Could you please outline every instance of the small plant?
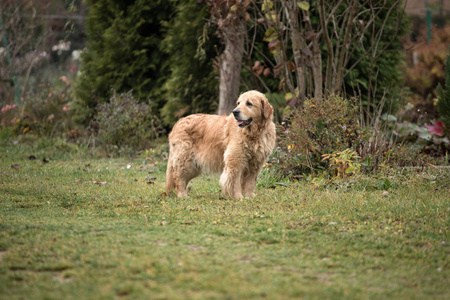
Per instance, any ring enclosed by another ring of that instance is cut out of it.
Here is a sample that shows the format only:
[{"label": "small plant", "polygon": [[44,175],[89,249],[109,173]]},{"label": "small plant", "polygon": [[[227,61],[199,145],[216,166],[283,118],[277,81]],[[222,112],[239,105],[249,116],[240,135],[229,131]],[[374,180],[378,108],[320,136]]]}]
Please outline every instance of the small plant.
[{"label": "small plant", "polygon": [[258,188],[274,188],[278,185],[280,186],[284,186],[289,185],[285,182],[289,182],[290,178],[288,177],[286,178],[277,172],[277,170],[268,164],[266,164],[263,168],[261,172],[258,177],[257,184]]},{"label": "small plant", "polygon": [[152,113],[150,105],[143,103],[139,103],[133,96],[131,91],[126,93],[118,94],[114,91],[108,103],[101,104],[98,108],[98,113],[95,119],[95,122],[90,125],[94,128],[98,128],[98,141],[100,146],[110,154],[116,153],[119,154],[130,154],[134,151],[144,149],[149,146],[150,142],[162,134],[162,130],[159,121]]},{"label": "small plant", "polygon": [[330,164],[330,168],[335,171],[334,172],[337,177],[344,177],[352,174],[359,173],[361,165],[357,160],[361,158],[353,149],[347,148],[345,150],[331,154],[325,154],[321,156],[323,157],[322,161],[329,160]]}]

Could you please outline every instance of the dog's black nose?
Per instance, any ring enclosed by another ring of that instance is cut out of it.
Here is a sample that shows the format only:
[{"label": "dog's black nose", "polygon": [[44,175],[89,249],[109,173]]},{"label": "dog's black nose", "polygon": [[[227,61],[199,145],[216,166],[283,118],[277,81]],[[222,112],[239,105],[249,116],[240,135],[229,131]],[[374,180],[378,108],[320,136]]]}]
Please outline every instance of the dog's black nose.
[{"label": "dog's black nose", "polygon": [[241,112],[237,109],[234,109],[236,110],[233,110],[233,114],[236,118],[239,114]]}]

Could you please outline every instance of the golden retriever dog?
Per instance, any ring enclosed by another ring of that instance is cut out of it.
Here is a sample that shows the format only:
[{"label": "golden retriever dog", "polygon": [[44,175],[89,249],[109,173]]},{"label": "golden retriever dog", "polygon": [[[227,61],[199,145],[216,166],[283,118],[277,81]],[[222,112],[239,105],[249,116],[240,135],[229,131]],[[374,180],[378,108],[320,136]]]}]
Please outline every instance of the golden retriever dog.
[{"label": "golden retriever dog", "polygon": [[240,95],[237,101],[237,106],[229,116],[198,114],[191,115],[181,119],[175,124],[169,136],[170,151],[166,176],[166,187],[168,192],[176,189],[178,197],[187,196],[186,188],[190,180],[198,176],[203,172],[210,172],[221,173],[220,184],[223,192],[226,196],[238,199],[245,197],[253,197],[257,178],[265,162],[275,146],[276,132],[273,120],[273,109],[264,95],[257,91],[249,91]]}]

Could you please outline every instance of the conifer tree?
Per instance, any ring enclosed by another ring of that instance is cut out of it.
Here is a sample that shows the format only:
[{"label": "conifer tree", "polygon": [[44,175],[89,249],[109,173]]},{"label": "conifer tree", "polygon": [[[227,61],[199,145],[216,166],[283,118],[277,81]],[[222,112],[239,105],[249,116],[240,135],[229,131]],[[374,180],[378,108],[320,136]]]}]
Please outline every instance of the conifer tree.
[{"label": "conifer tree", "polygon": [[446,74],[445,79],[445,88],[444,90],[440,83],[437,88],[438,98],[437,105],[437,109],[439,113],[442,122],[444,126],[444,131],[448,136],[450,133],[450,50],[448,55],[447,55],[445,71]]},{"label": "conifer tree", "polygon": [[75,87],[75,93],[76,99],[74,103],[75,121],[87,125],[95,114],[98,105],[107,102],[114,90],[120,93],[132,90],[133,96],[143,102],[151,101],[155,111],[162,107],[163,103],[161,87],[168,73],[167,56],[160,48],[163,32],[162,22],[170,18],[173,8],[170,2],[162,0],[135,0],[131,1],[117,0],[87,0],[89,12],[86,23],[86,29],[89,42],[87,48],[82,55],[81,73],[77,80]]},{"label": "conifer tree", "polygon": [[175,9],[176,13],[170,22],[163,23],[167,31],[161,46],[169,57],[168,62],[170,69],[169,76],[163,87],[166,102],[161,112],[163,120],[166,125],[173,125],[179,118],[192,113],[213,113],[217,110],[218,96],[218,72],[214,70],[213,64],[219,50],[216,46],[219,42],[213,33],[213,29],[205,23],[208,17],[206,4],[193,0],[179,1]]}]

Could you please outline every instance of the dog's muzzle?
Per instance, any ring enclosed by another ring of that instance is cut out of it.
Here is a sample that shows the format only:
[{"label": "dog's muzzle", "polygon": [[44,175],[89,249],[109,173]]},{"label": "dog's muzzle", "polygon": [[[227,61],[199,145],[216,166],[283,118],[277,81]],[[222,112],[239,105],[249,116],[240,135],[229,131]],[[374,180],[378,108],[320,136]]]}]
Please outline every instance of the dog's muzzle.
[{"label": "dog's muzzle", "polygon": [[252,121],[252,118],[245,120],[241,120],[239,116],[240,114],[240,110],[235,109],[234,111],[233,109],[233,114],[237,122],[237,125],[242,128],[249,125]]}]

